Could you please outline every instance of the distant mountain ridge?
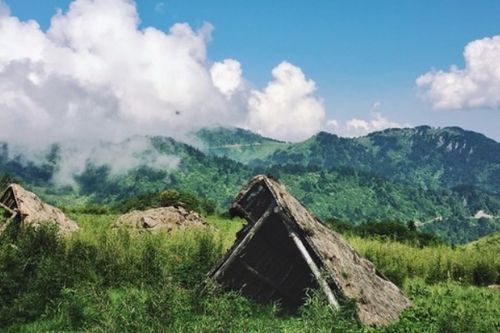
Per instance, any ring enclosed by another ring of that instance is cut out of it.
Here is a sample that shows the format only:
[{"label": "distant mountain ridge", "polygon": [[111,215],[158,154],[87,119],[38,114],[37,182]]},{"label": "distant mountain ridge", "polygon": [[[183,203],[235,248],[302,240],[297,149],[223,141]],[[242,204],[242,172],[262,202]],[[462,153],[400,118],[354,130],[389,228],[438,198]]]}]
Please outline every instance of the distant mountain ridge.
[{"label": "distant mountain ridge", "polygon": [[[167,188],[177,188],[214,201],[223,209],[242,185],[256,173],[268,173],[280,179],[294,195],[323,219],[334,218],[357,223],[381,220],[416,221],[422,230],[430,231],[454,242],[465,242],[500,229],[500,196],[496,189],[499,166],[498,159],[498,143],[479,134],[455,128],[435,129],[428,127],[419,127],[412,129],[394,129],[373,133],[365,137],[350,139],[322,132],[303,142],[289,143],[266,138],[247,130],[222,128],[201,129],[193,135],[200,148],[165,137],[133,137],[119,144],[104,143],[98,154],[114,154],[124,147],[145,147],[133,154],[140,163],[120,174],[114,173],[111,165],[95,164],[89,159],[84,169],[75,176],[76,188],[58,188],[53,185],[52,178],[61,167],[61,151],[58,145],[50,146],[44,159],[30,162],[23,155],[13,155],[6,143],[0,145],[0,171],[12,174],[51,202],[67,205],[86,202],[111,204],[140,194],[157,192]],[[151,164],[151,160],[159,160],[174,156],[179,162],[174,169],[163,169]],[[479,218],[474,217],[478,211],[483,211]],[[133,144],[137,139],[142,145]]]},{"label": "distant mountain ridge", "polygon": [[500,195],[500,143],[478,133],[464,130],[458,127],[434,128],[425,125],[413,128],[391,129],[372,133],[364,137],[352,138],[343,138],[331,133],[321,132],[302,142],[277,144],[273,146],[274,151],[256,152],[256,158],[243,161],[239,158],[244,152],[245,148],[234,149],[230,146],[222,152],[207,152],[241,161],[254,166],[298,164],[307,167],[319,167],[325,169],[332,169],[346,167],[373,173],[393,180],[436,189],[442,187],[450,189],[463,184],[472,185]]}]

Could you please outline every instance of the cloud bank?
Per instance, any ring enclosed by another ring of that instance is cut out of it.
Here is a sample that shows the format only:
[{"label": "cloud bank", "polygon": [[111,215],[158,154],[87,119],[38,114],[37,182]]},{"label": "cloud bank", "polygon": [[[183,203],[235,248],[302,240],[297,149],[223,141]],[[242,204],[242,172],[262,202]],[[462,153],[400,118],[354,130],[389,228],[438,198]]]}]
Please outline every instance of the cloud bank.
[{"label": "cloud bank", "polygon": [[417,78],[416,83],[419,89],[419,93],[422,98],[431,104],[434,109],[456,109],[485,108],[500,109],[500,36],[492,36],[494,37],[476,40],[466,45],[464,52],[465,67],[461,69],[456,66],[451,66],[450,71],[431,71]]},{"label": "cloud bank", "polygon": [[134,3],[126,0],[78,0],[71,3],[68,13],[59,12],[52,18],[49,30],[44,33],[35,21],[23,22],[4,11],[0,19],[0,124],[3,137],[31,142],[33,138],[48,142],[69,139],[85,139],[89,137],[114,140],[121,139],[133,134],[160,134],[178,136],[190,129],[197,123],[209,125],[234,121],[236,112],[213,83],[206,64],[206,46],[213,28],[207,23],[196,31],[186,24],[176,24],[166,33],[153,28],[138,30],[139,18]]},{"label": "cloud bank", "polygon": [[305,75],[301,68],[284,60],[272,70],[272,79],[262,88],[253,86],[244,76],[243,65],[236,59],[229,58],[211,61],[207,54],[207,47],[211,40],[214,27],[209,22],[196,29],[185,23],[174,24],[167,32],[151,27],[139,28],[140,20],[134,0],[76,0],[70,3],[68,10],[55,13],[46,32],[33,20],[23,21],[11,14],[7,6],[0,0],[0,140],[11,143],[13,157],[20,151],[35,160],[46,154],[48,146],[55,142],[60,144],[61,161],[54,179],[60,185],[73,184],[73,176],[83,172],[87,164],[109,165],[113,176],[144,164],[161,169],[172,169],[180,162],[175,156],[162,156],[153,149],[148,140],[140,140],[134,135],[161,135],[189,141],[189,133],[202,127],[219,126],[235,126],[247,128],[266,136],[288,141],[301,141],[325,129],[349,136],[358,135],[387,126],[398,125],[377,114],[370,120],[353,119],[345,123],[334,120],[327,121],[323,100],[316,95],[316,83]]},{"label": "cloud bank", "polygon": [[211,39],[213,28],[208,22],[196,30],[184,22],[175,24],[166,32],[152,27],[139,28],[140,19],[134,2],[130,0],[76,0],[71,3],[67,12],[58,11],[52,18],[48,31],[43,31],[35,20],[22,21],[9,13],[5,4],[0,11],[0,138],[29,143],[44,143],[74,139],[121,140],[134,134],[151,134],[166,135],[182,139],[187,133],[200,127],[219,125],[244,126],[264,134],[288,140],[298,140],[314,134],[323,118],[324,110],[319,99],[313,96],[315,84],[303,74],[300,68],[285,62],[273,69],[273,79],[263,91],[251,88],[244,78],[241,64],[236,59],[225,59],[212,63],[207,56],[207,45]]}]

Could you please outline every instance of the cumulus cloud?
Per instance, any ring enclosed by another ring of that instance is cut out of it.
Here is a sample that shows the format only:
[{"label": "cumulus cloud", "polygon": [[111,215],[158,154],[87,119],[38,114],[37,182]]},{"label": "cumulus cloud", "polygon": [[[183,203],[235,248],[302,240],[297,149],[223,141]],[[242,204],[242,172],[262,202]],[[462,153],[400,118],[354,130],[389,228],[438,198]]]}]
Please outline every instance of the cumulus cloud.
[{"label": "cumulus cloud", "polygon": [[[91,136],[102,139],[121,139],[134,134],[160,134],[178,137],[197,126],[234,123],[238,114],[219,89],[214,85],[207,65],[206,46],[213,28],[209,23],[194,31],[188,24],[174,24],[167,33],[153,28],[138,29],[139,19],[134,3],[127,0],[77,0],[71,3],[67,14],[60,11],[52,18],[48,32],[43,32],[35,21],[21,21],[6,12],[0,18],[0,104],[2,108],[0,130],[2,138],[25,140],[27,133],[41,141],[65,140],[68,136],[77,139]],[[20,126],[25,130],[14,130]]]},{"label": "cumulus cloud", "polygon": [[207,57],[207,43],[211,40],[212,26],[207,22],[197,30],[184,23],[175,24],[166,32],[151,27],[139,28],[140,19],[134,2],[130,0],[76,0],[71,3],[67,12],[58,11],[52,18],[48,31],[43,31],[35,20],[23,21],[11,15],[3,3],[0,8],[0,133],[0,140],[46,143],[70,139],[85,139],[120,140],[135,134],[160,134],[182,139],[187,133],[200,127],[219,125],[244,125],[267,135],[288,140],[302,139],[320,129],[324,111],[321,100],[314,96],[315,83],[306,77],[299,67],[284,62],[273,69],[273,79],[263,91],[251,90],[243,77],[241,65],[236,59],[225,59],[211,64]]},{"label": "cumulus cloud", "polygon": [[451,66],[450,70],[446,71],[431,71],[417,78],[416,83],[420,90],[420,96],[431,104],[434,109],[456,109],[479,108],[487,108],[500,109],[500,36],[493,37],[476,40],[466,45],[464,52],[465,66],[462,70],[456,66]]},{"label": "cumulus cloud", "polygon": [[322,127],[325,115],[325,110],[322,101],[313,95],[316,89],[315,82],[306,78],[301,69],[287,62],[283,62],[272,70],[273,80],[268,83],[263,91],[253,90],[248,101],[248,114],[247,127],[263,135],[285,140],[297,141],[305,139],[319,131]]},{"label": "cumulus cloud", "polygon": [[213,83],[220,91],[224,95],[229,98],[239,89],[243,88],[243,82],[241,64],[237,61],[233,59],[226,59],[221,62],[215,62],[210,69],[210,72]]},{"label": "cumulus cloud", "polygon": [[[43,30],[35,20],[23,21],[11,14],[5,4],[0,0],[0,141],[6,141],[16,146],[44,151],[49,144],[56,142],[62,144],[61,152],[68,160],[63,160],[59,173],[60,183],[70,183],[71,175],[80,173],[87,163],[118,165],[112,172],[125,172],[124,166],[136,167],[141,159],[133,158],[138,148],[148,148],[144,143],[125,147],[130,151],[109,148],[109,159],[95,158],[104,154],[98,148],[105,142],[120,143],[133,135],[164,135],[187,141],[189,133],[201,127],[218,126],[245,126],[265,135],[286,140],[302,140],[321,129],[325,114],[321,100],[315,96],[316,84],[304,75],[301,69],[285,61],[272,70],[273,78],[263,90],[252,89],[244,78],[241,64],[236,59],[224,59],[214,62],[207,57],[207,46],[212,37],[213,26],[208,22],[196,29],[185,23],[174,24],[167,32],[151,27],[140,28],[140,19],[134,0],[74,0],[67,11],[58,10],[52,18],[48,30]],[[159,168],[175,166],[177,162],[169,157],[165,161],[154,154],[148,159],[142,160]]]}]

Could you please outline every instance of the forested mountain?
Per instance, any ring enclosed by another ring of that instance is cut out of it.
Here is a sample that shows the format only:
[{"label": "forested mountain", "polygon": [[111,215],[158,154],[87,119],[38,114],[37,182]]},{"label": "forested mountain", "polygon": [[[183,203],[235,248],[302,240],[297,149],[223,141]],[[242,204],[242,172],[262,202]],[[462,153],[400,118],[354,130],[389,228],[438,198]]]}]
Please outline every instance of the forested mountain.
[{"label": "forested mountain", "polygon": [[[371,134],[365,137],[350,139],[322,132],[303,142],[287,143],[266,138],[246,130],[219,128],[202,130],[194,134],[198,148],[166,137],[135,137],[118,144],[102,143],[98,154],[116,154],[129,146],[141,148],[133,154],[136,161],[140,162],[117,172],[114,165],[124,162],[108,158],[109,163],[97,163],[91,157],[86,161],[84,167],[74,174],[73,186],[62,186],[54,180],[65,166],[64,160],[69,158],[60,145],[53,145],[38,159],[14,152],[7,143],[0,145],[0,172],[7,172],[38,192],[50,201],[66,205],[82,202],[112,204],[140,194],[157,192],[169,188],[190,192],[206,200],[213,200],[221,210],[225,209],[240,186],[257,173],[269,173],[287,185],[292,193],[323,219],[333,218],[356,224],[387,220],[404,222],[413,221],[423,230],[431,231],[453,242],[464,242],[500,229],[500,185],[500,144],[479,134],[456,128],[434,129],[426,126],[412,129],[393,129]],[[158,167],[156,160],[175,158],[177,162],[170,168]],[[140,140],[141,145],[133,144]]]},{"label": "forested mountain", "polygon": [[500,143],[488,138],[481,134],[454,127],[438,129],[425,126],[415,128],[393,129],[373,133],[364,137],[349,139],[322,132],[305,141],[278,149],[265,159],[257,162],[280,165],[295,164],[325,168],[349,167],[358,170],[369,171],[396,181],[401,181],[436,189],[440,187],[451,188],[460,185],[473,185],[488,191],[500,194]]}]

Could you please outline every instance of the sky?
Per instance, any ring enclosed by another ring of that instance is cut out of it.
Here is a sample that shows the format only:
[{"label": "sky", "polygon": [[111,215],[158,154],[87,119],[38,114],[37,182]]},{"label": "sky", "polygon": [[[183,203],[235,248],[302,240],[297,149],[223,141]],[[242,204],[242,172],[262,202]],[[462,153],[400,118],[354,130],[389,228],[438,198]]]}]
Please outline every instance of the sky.
[{"label": "sky", "polygon": [[282,140],[300,141],[323,129],[344,136],[357,136],[385,128],[422,125],[441,126],[457,126],[480,132],[500,142],[500,0],[467,1],[346,1],[276,1],[96,0],[5,0],[0,11],[0,119],[0,137],[31,143],[42,136],[48,141],[85,138],[89,135],[103,139],[119,139],[136,134],[160,134],[180,137],[199,127],[216,125],[239,126]]}]

